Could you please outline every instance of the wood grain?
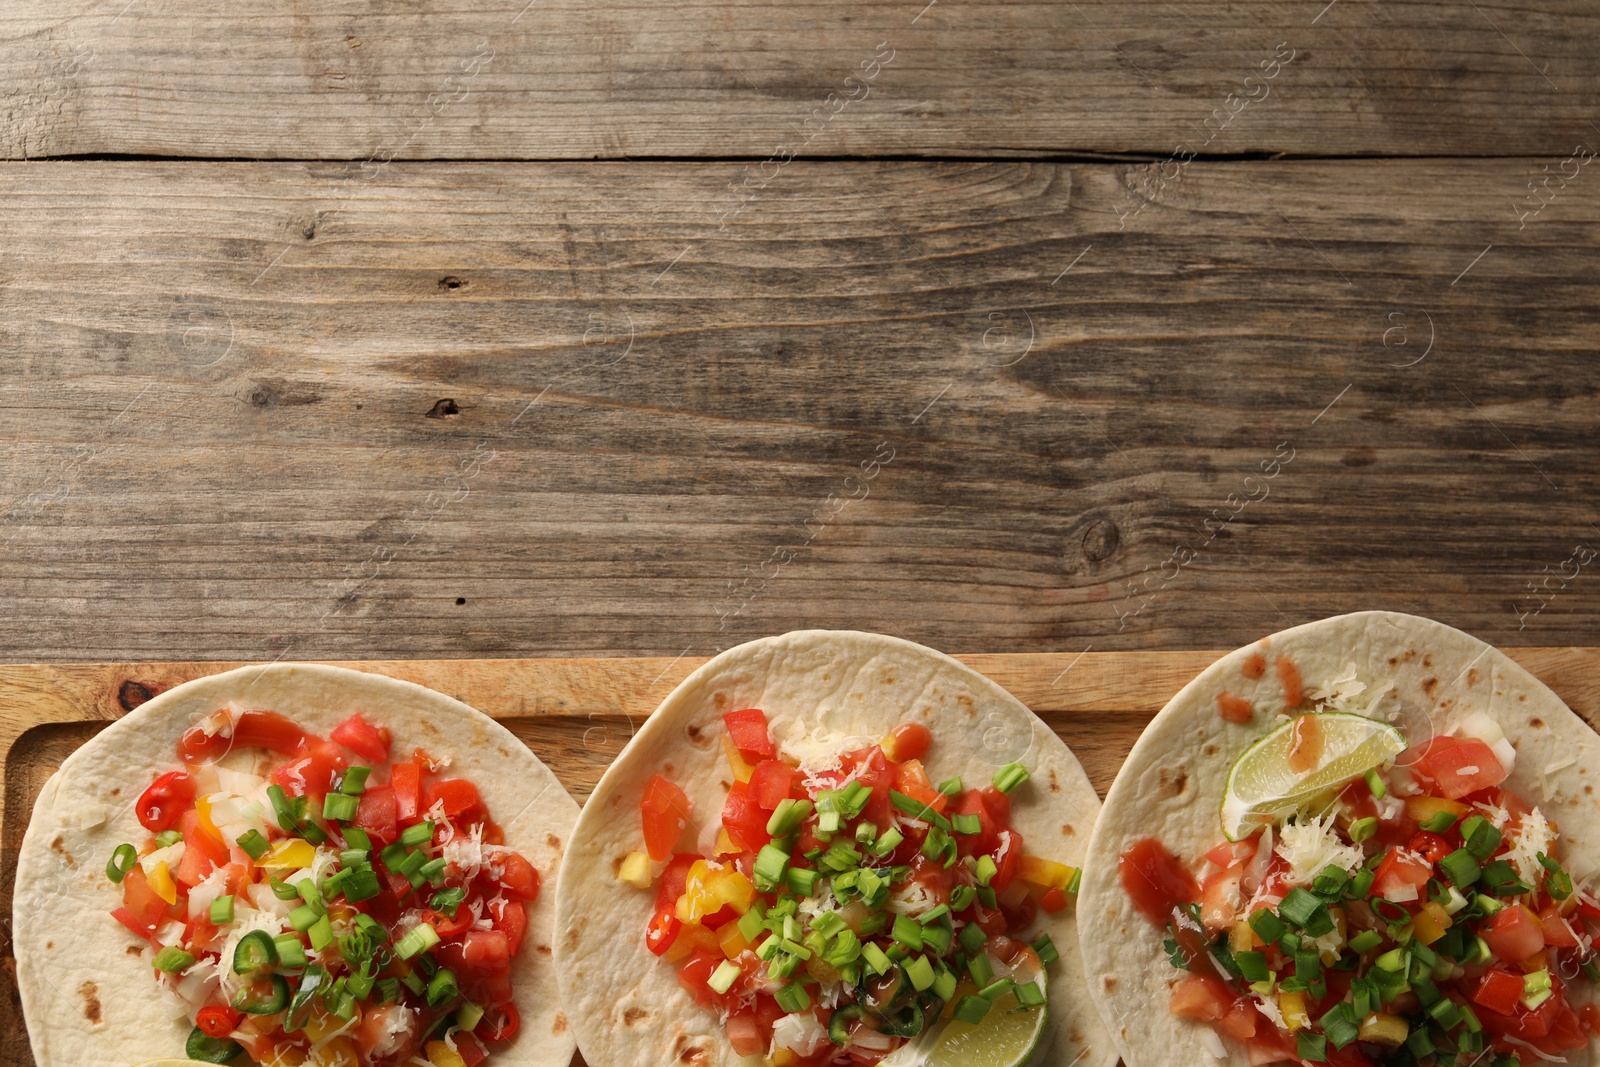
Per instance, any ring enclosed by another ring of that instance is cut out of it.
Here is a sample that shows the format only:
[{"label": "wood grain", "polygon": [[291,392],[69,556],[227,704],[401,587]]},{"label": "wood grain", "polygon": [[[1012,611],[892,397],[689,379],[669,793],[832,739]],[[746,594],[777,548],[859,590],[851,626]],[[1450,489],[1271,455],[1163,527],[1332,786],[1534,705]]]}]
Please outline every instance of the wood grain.
[{"label": "wood grain", "polygon": [[[632,733],[701,658],[645,658],[355,661],[339,664],[417,682],[467,702],[502,722],[546,762],[581,803]],[[184,681],[241,665],[214,661],[40,665],[0,665],[0,750],[6,753],[0,792],[0,918],[8,931],[17,856],[31,806],[47,778],[74,749],[109,723],[149,698]],[[1085,654],[980,654],[959,657],[1027,702],[1073,749],[1102,796],[1139,733],[1170,696],[1221,652],[1092,652]],[[1507,651],[1547,683],[1592,725],[1600,722],[1600,648],[1526,648]],[[0,1062],[25,1067],[34,1065],[21,1020],[8,935],[0,959]]]},{"label": "wood grain", "polygon": [[[17,0],[0,12],[0,157],[15,159],[93,153],[242,158],[394,159],[449,158],[501,159],[1052,154],[1066,152],[1169,153],[1182,142],[1209,154],[1563,155],[1586,137],[1600,98],[1600,63],[1591,44],[1600,33],[1600,12],[1585,0],[1456,4],[1302,0],[1239,5],[1203,0],[1085,0],[1081,3],[838,2],[782,7],[746,0],[597,5],[573,0],[434,0],[424,8],[399,0],[342,3],[109,0]],[[1246,83],[1281,44],[1294,60],[1271,82]],[[863,82],[863,63],[881,54],[893,59]]]},{"label": "wood grain", "polygon": [[1498,644],[1591,644],[1600,605],[1596,565],[1600,367],[1589,356],[1600,298],[1600,201],[1581,176],[1521,230],[1509,207],[1530,162],[1192,163],[1164,187],[1127,164],[796,164],[723,229],[716,198],[727,168],[712,164],[396,165],[369,183],[343,164],[52,163],[0,166],[0,411],[7,454],[0,478],[0,655],[14,661],[710,654],[744,638],[809,626],[869,628],[974,653],[1213,647],[1345,610],[1384,607],[1429,614]]}]

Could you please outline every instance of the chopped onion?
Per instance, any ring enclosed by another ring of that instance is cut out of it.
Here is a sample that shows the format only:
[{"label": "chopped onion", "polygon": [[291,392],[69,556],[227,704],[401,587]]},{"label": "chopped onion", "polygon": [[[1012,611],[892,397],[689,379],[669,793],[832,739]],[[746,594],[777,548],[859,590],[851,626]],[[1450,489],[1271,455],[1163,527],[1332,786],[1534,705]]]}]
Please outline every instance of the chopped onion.
[{"label": "chopped onion", "polygon": [[1453,731],[1457,736],[1479,739],[1492,746],[1505,737],[1503,729],[1493,718],[1481,711],[1474,711],[1465,716],[1456,726]]}]

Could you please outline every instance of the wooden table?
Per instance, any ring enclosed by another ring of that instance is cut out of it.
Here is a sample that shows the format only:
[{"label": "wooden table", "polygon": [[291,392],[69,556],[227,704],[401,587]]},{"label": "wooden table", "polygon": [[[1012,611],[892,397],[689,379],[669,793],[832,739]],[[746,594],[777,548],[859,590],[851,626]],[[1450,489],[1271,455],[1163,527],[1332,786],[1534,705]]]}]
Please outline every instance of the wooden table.
[{"label": "wooden table", "polygon": [[[751,0],[228,3],[218,0],[13,0],[0,20],[0,663],[652,656],[671,670],[750,637],[806,626],[876,628],[960,653],[1095,655],[1232,646],[1295,622],[1371,606],[1426,613],[1504,645],[1593,645],[1600,608],[1600,368],[1593,358],[1600,293],[1600,9],[1584,0],[1462,3],[928,0],[776,6]],[[37,736],[29,760],[71,738]]]}]

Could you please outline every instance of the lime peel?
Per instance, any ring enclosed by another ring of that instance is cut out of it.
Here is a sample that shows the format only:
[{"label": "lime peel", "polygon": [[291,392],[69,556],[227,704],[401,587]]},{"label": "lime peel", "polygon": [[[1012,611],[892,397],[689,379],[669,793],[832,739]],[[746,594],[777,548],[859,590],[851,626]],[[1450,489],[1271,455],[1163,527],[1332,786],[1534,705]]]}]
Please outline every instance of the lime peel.
[{"label": "lime peel", "polygon": [[[1013,993],[995,1001],[990,1011],[980,1023],[974,1025],[951,1019],[944,1024],[930,1045],[916,1060],[922,1067],[1025,1067],[1039,1048],[1048,1022],[1048,1003],[1032,1010],[1014,1012],[1019,1005]],[[1048,999],[1047,975],[1042,970],[1035,979]]]},{"label": "lime peel", "polygon": [[1391,725],[1353,713],[1325,712],[1316,713],[1322,733],[1322,756],[1317,766],[1305,774],[1296,774],[1287,764],[1295,718],[1282,724],[1248,748],[1230,768],[1219,813],[1225,838],[1230,841],[1242,840],[1260,828],[1310,806],[1315,801],[1371,770],[1394,759],[1408,747],[1404,735]]}]

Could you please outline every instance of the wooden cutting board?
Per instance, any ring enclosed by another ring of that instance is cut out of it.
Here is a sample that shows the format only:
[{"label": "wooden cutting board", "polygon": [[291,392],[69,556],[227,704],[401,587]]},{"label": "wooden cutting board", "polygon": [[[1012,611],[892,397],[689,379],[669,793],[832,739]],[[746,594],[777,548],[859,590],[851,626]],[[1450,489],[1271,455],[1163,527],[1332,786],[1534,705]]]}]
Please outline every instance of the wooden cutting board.
[{"label": "wooden cutting board", "polygon": [[[499,720],[536,752],[581,804],[633,732],[677,683],[704,660],[667,658],[356,661],[338,664],[417,682],[466,702]],[[34,1067],[22,1024],[9,934],[16,859],[30,810],[43,783],[78,745],[139,704],[182,682],[242,665],[230,661],[32,665],[0,665],[0,747],[6,752],[0,782],[0,912],[6,933],[0,972],[0,1063]],[[1181,686],[1221,654],[1216,652],[1089,652],[973,655],[957,657],[1001,684],[1038,713],[1071,746],[1102,796],[1146,723]],[[1600,721],[1600,648],[1510,648],[1507,652],[1544,681],[1593,726]]]}]

